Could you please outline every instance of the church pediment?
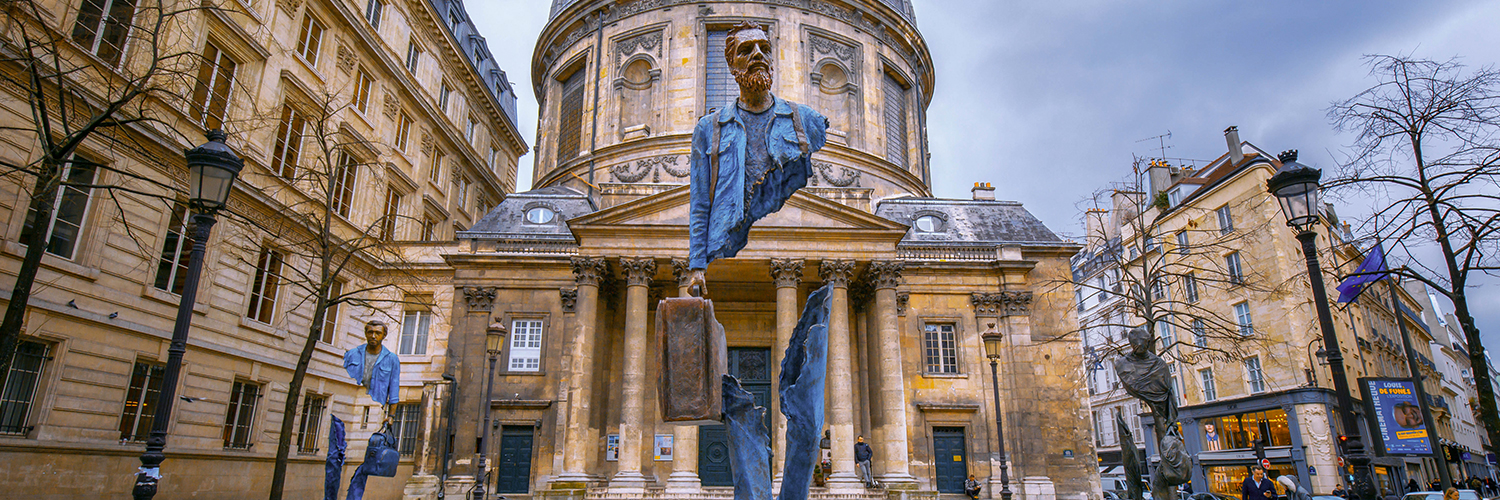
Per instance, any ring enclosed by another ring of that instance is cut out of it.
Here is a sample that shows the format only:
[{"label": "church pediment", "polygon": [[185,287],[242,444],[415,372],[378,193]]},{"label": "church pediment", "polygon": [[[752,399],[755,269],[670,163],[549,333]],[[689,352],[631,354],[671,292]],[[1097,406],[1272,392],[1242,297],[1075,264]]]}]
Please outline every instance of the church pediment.
[{"label": "church pediment", "polygon": [[[802,229],[866,231],[898,231],[904,234],[908,226],[875,215],[799,191],[794,193],[780,210],[765,217],[755,223],[755,229]],[[673,189],[569,220],[568,225],[576,232],[613,227],[630,227],[655,226],[661,229],[674,228],[686,231],[689,211],[689,185],[683,185]]]}]

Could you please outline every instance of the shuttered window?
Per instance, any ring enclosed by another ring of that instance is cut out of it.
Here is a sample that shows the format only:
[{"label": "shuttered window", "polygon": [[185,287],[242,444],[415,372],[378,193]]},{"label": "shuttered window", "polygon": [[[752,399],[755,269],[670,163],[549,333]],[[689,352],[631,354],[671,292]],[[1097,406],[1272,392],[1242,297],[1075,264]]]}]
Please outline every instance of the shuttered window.
[{"label": "shuttered window", "polygon": [[563,83],[559,121],[557,162],[561,163],[577,156],[580,150],[582,109],[584,98],[584,76],[586,72],[585,68],[574,71]]},{"label": "shuttered window", "polygon": [[705,77],[706,85],[704,105],[702,109],[706,111],[714,108],[721,109],[732,104],[738,96],[738,87],[734,80],[727,61],[724,56],[728,30],[713,30],[708,32],[708,42],[705,55],[706,65]]},{"label": "shuttered window", "polygon": [[907,165],[908,138],[907,125],[907,90],[900,82],[887,73],[884,77],[885,117],[887,156],[889,160],[898,165],[903,166]]}]

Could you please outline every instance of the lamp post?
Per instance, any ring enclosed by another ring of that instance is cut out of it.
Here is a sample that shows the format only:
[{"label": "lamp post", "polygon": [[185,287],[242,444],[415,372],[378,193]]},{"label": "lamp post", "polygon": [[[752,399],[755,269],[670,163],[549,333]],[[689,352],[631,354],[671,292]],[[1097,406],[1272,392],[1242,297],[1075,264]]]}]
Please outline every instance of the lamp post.
[{"label": "lamp post", "polygon": [[476,500],[487,500],[486,486],[488,479],[488,472],[486,439],[490,429],[492,398],[494,382],[493,378],[497,359],[502,349],[506,331],[505,327],[499,323],[493,323],[486,330],[486,350],[488,357],[488,371],[485,395],[482,403],[482,423],[479,431],[476,450],[477,478],[473,496]]},{"label": "lamp post", "polygon": [[1004,335],[995,329],[995,322],[990,322],[986,331],[982,335],[986,356],[990,362],[995,410],[995,424],[998,440],[997,451],[1000,464],[1000,479],[1002,488],[1000,493],[1003,500],[1011,500],[1012,493],[1009,487],[1008,460],[1005,444],[1005,440],[998,382],[998,364],[1004,344]]},{"label": "lamp post", "polygon": [[145,452],[140,457],[141,465],[131,494],[137,500],[152,499],[157,491],[160,478],[160,465],[165,459],[164,448],[178,380],[189,332],[207,240],[216,221],[215,214],[225,206],[234,182],[244,163],[224,142],[226,135],[222,130],[212,130],[206,134],[208,142],[185,152],[189,175],[189,206],[193,213],[190,256],[171,341],[168,351],[168,358]]},{"label": "lamp post", "polygon": [[1296,150],[1289,150],[1277,156],[1283,165],[1267,182],[1267,189],[1277,198],[1289,226],[1294,229],[1304,254],[1314,302],[1324,343],[1344,434],[1347,438],[1344,453],[1348,462],[1354,468],[1350,484],[1359,498],[1368,499],[1377,498],[1371,481],[1369,466],[1371,459],[1365,449],[1353,404],[1342,354],[1335,332],[1321,270],[1317,255],[1315,227],[1319,220],[1318,212],[1321,171],[1298,163]]}]

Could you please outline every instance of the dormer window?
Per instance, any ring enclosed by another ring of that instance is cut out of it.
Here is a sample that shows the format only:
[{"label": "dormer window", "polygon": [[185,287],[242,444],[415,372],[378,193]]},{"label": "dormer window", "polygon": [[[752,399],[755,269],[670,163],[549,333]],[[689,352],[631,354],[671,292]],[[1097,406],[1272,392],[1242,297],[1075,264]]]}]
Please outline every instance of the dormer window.
[{"label": "dormer window", "polygon": [[526,221],[532,224],[546,224],[552,222],[556,215],[554,211],[545,207],[535,207],[528,210],[525,215]]},{"label": "dormer window", "polygon": [[938,232],[942,229],[943,221],[935,215],[924,215],[914,219],[914,226],[918,232],[927,233],[933,233]]}]

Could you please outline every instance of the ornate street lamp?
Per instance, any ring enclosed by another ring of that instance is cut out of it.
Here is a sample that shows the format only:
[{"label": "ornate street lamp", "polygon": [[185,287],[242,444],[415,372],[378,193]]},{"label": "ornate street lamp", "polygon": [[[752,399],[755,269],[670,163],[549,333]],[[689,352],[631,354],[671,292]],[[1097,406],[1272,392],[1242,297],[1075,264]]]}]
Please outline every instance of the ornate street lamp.
[{"label": "ornate street lamp", "polygon": [[166,366],[146,450],[140,457],[141,464],[132,493],[136,500],[152,499],[157,491],[160,478],[160,464],[165,460],[164,447],[182,361],[186,346],[207,241],[212,227],[216,222],[215,213],[226,205],[234,181],[243,167],[243,162],[224,141],[227,136],[222,130],[211,130],[206,135],[209,142],[185,152],[189,175],[189,204],[193,212],[190,256],[175,323]]},{"label": "ornate street lamp", "polygon": [[492,398],[494,381],[493,377],[498,356],[501,352],[506,334],[506,328],[498,322],[490,325],[486,332],[486,350],[488,357],[488,371],[485,396],[482,402],[482,423],[479,431],[476,454],[476,462],[478,470],[476,476],[477,481],[473,493],[473,498],[477,500],[487,500],[486,485],[488,481],[488,473],[486,439],[490,431]]},{"label": "ornate street lamp", "polygon": [[982,335],[986,356],[990,362],[995,409],[995,425],[998,438],[997,452],[1000,464],[1001,496],[1003,500],[1011,500],[1012,493],[1009,487],[1008,460],[1006,450],[998,381],[998,363],[1004,347],[1004,335],[995,329],[995,322],[990,322],[986,331]]},{"label": "ornate street lamp", "polygon": [[1318,211],[1321,171],[1298,163],[1296,150],[1289,150],[1277,156],[1283,166],[1267,181],[1267,188],[1278,200],[1290,227],[1294,229],[1304,254],[1314,302],[1324,343],[1323,351],[1329,364],[1344,434],[1347,438],[1344,449],[1347,461],[1354,468],[1350,484],[1358,497],[1366,499],[1376,498],[1369,468],[1371,460],[1365,449],[1353,404],[1342,355],[1334,329],[1324,282],[1317,255],[1315,227],[1319,219]]}]

